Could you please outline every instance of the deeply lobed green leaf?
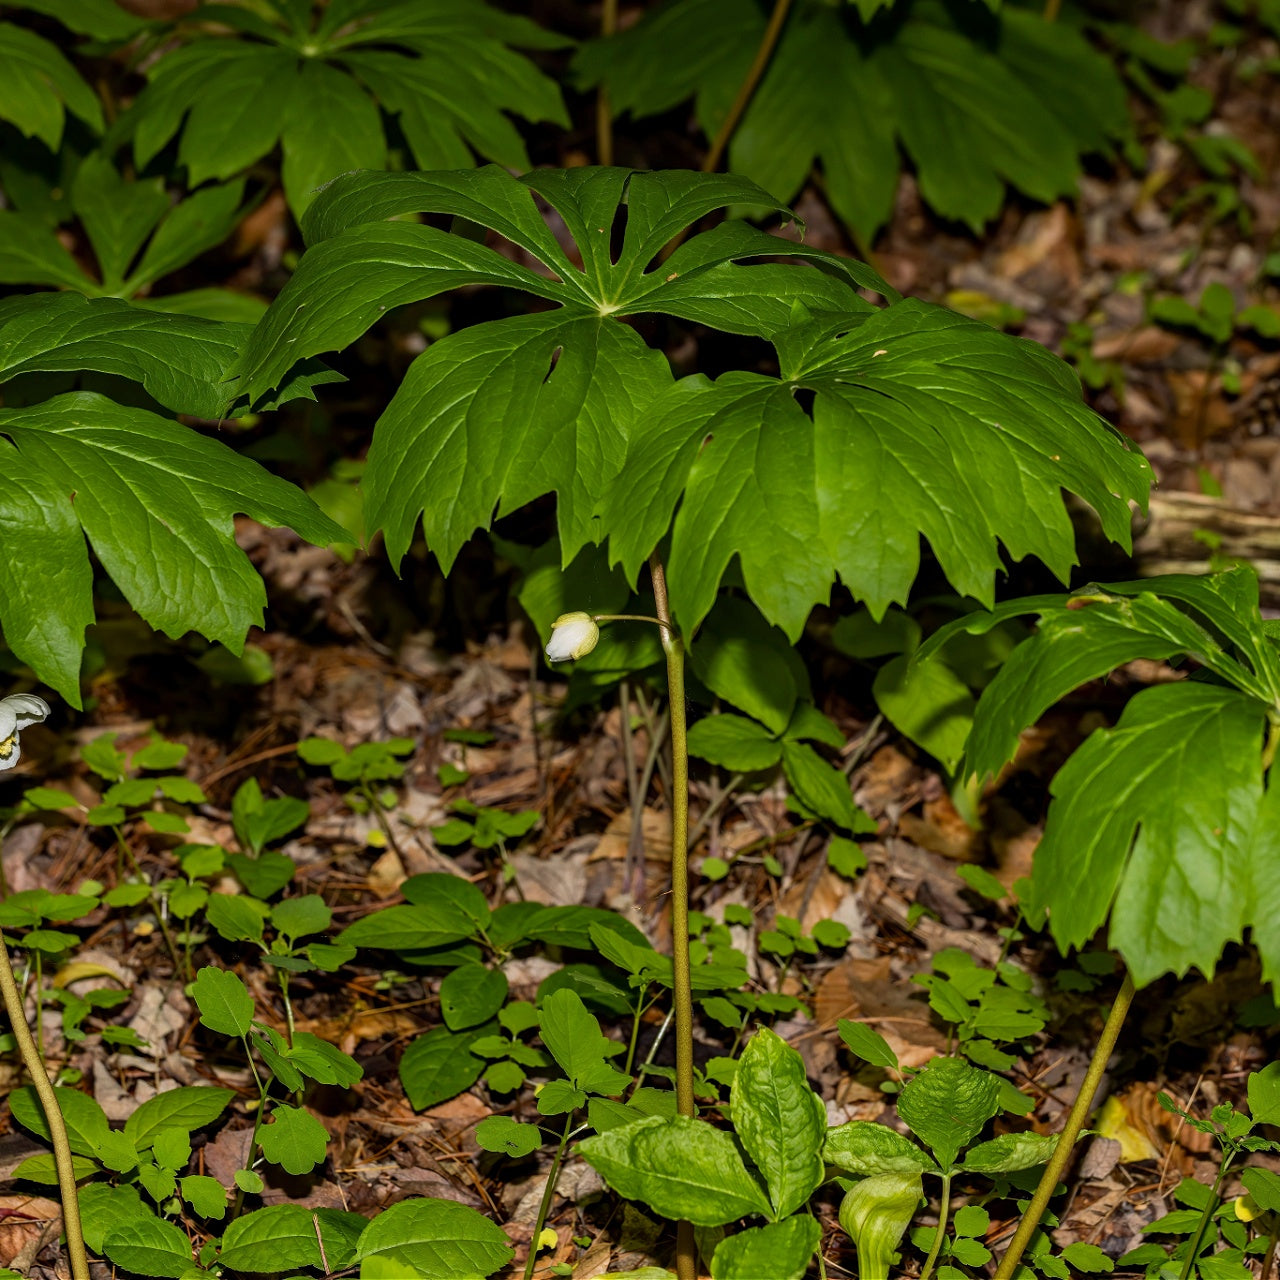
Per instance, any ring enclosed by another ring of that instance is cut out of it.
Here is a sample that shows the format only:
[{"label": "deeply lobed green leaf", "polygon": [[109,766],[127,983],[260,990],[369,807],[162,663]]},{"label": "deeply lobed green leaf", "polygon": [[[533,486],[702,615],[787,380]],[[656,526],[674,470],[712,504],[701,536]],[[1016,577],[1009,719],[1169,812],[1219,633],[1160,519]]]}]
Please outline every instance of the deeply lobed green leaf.
[{"label": "deeply lobed green leaf", "polygon": [[179,133],[178,158],[194,187],[209,178],[227,179],[266,156],[279,143],[283,152],[283,180],[290,207],[300,216],[323,183],[350,169],[381,168],[388,157],[383,114],[394,115],[416,161],[425,168],[468,166],[477,154],[515,169],[529,166],[525,146],[508,115],[569,125],[558,87],[516,48],[564,44],[525,19],[499,13],[477,0],[389,0],[379,5],[330,5],[313,30],[309,12],[277,25],[246,9],[220,8],[219,21],[234,30],[220,37],[208,34],[161,57],[149,70],[150,82],[115,128],[118,138],[132,138],[136,163],[143,168]]},{"label": "deeply lobed green leaf", "polygon": [[300,491],[219,442],[144,410],[122,406],[93,392],[67,394],[31,407],[0,410],[0,455],[11,459],[5,473],[28,476],[28,493],[0,504],[0,516],[12,530],[11,550],[0,573],[0,614],[10,646],[74,705],[79,705],[78,679],[84,627],[92,618],[86,538],[127,599],[149,624],[176,638],[193,629],[239,653],[249,626],[261,625],[266,598],[261,579],[234,541],[233,515],[242,512],[271,526],[284,524],[321,545],[349,537]]},{"label": "deeply lobed green leaf", "polygon": [[[796,3],[757,90],[731,140],[729,165],[786,200],[794,197],[819,161],[832,207],[865,243],[890,219],[900,166],[899,143],[913,161],[924,197],[944,216],[965,220],[977,231],[1001,208],[1007,184],[1046,201],[1075,190],[1082,152],[1106,152],[1131,133],[1122,84],[1113,67],[1075,31],[1006,5],[995,18],[975,5],[950,6],[922,1],[897,6],[891,18],[872,21],[875,4],[843,5]],[[641,117],[663,112],[692,97],[698,121],[709,138],[717,132],[763,37],[768,8],[735,0],[669,0],[629,29],[581,48],[573,65],[582,87],[607,84],[615,112]]]}]

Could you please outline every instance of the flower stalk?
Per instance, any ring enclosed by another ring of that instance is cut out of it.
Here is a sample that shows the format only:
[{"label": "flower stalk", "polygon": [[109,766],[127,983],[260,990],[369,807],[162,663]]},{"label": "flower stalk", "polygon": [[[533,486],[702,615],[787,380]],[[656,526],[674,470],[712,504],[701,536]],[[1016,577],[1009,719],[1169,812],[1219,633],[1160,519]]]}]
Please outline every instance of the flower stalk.
[{"label": "flower stalk", "polygon": [[[671,912],[677,1108],[680,1115],[692,1117],[695,1113],[693,1082],[693,1015],[689,929],[688,828],[688,771],[687,726],[684,683],[684,645],[673,624],[663,566],[656,554],[650,558],[650,571],[667,667],[669,699],[669,720],[672,751],[672,804]],[[677,1224],[676,1273],[679,1280],[696,1280],[696,1243],[691,1222],[682,1221]]]},{"label": "flower stalk", "polygon": [[[693,1013],[689,927],[688,847],[689,843],[687,723],[684,684],[684,645],[672,619],[664,568],[656,554],[649,559],[657,617],[626,614],[590,614],[579,611],[561,615],[556,620],[545,652],[550,662],[581,658],[594,649],[599,637],[599,623],[613,621],[644,621],[659,625],[667,669],[669,701],[668,717],[672,751],[671,796],[672,817],[671,914],[677,1110],[683,1116],[695,1115],[693,1055]],[[696,1243],[691,1222],[678,1222],[675,1267],[678,1280],[696,1280]]]}]

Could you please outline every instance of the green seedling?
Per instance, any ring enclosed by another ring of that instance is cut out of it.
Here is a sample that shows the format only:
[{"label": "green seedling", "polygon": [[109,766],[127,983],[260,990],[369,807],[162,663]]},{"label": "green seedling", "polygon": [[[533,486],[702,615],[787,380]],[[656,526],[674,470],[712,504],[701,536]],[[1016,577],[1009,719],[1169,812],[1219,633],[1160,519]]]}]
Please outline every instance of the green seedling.
[{"label": "green seedling", "polygon": [[[539,816],[536,811],[523,811],[512,814],[499,809],[478,806],[462,797],[450,803],[449,810],[457,816],[431,829],[436,845],[451,848],[470,844],[479,849],[496,849],[502,860],[504,880],[510,884],[516,873],[507,858],[507,841],[519,842],[538,822]],[[441,766],[441,771],[452,766]]]},{"label": "green seedling", "polygon": [[[533,1231],[533,1239],[537,1242],[549,1214],[561,1165],[572,1140],[591,1127],[602,1132],[650,1113],[616,1101],[633,1083],[630,1075],[611,1066],[607,1060],[623,1052],[623,1046],[604,1036],[596,1019],[572,990],[562,989],[547,995],[538,1013],[539,1034],[551,1059],[564,1073],[565,1079],[553,1079],[538,1088],[537,1109],[540,1116],[565,1118]],[[542,1145],[543,1133],[539,1125],[520,1122],[505,1116],[493,1116],[477,1125],[476,1140],[483,1149],[518,1159],[529,1155]],[[536,1249],[531,1248],[524,1274],[525,1280],[531,1280],[536,1263]],[[575,1126],[574,1119],[586,1108],[588,1122]],[[671,1104],[674,1113],[674,1095],[664,1094]]]},{"label": "green seedling", "polygon": [[1084,384],[1094,391],[1109,390],[1119,404],[1124,404],[1125,382],[1126,376],[1123,364],[1117,361],[1100,359],[1094,355],[1095,332],[1092,325],[1085,322],[1074,322],[1069,325],[1061,343],[1061,354],[1076,370]]},{"label": "green seedling", "polygon": [[[1003,1082],[994,1075],[958,1059],[942,1057],[910,1077],[897,1099],[898,1116],[922,1146],[888,1127],[871,1121],[851,1121],[828,1131],[823,1150],[825,1162],[841,1171],[861,1176],[861,1181],[843,1183],[846,1195],[840,1210],[841,1223],[858,1244],[860,1275],[866,1280],[888,1275],[893,1256],[920,1204],[925,1176],[940,1180],[939,1226],[914,1232],[911,1242],[928,1253],[919,1275],[928,1280],[940,1260],[953,1259],[969,1266],[982,1266],[992,1257],[977,1237],[984,1214],[961,1209],[952,1225],[950,1215],[953,1182],[987,1184],[993,1194],[1009,1194],[1009,1178],[1041,1165],[1050,1157],[1058,1139],[1033,1133],[1007,1134],[971,1146],[988,1122],[1001,1110]],[[863,1024],[841,1024],[841,1034],[856,1052],[902,1077],[904,1072],[885,1040]]]},{"label": "green seedling", "polygon": [[291,880],[296,869],[290,858],[266,847],[284,838],[304,824],[309,814],[309,808],[305,801],[289,796],[265,798],[256,779],[250,777],[237,790],[232,801],[232,823],[242,851],[228,855],[227,864],[247,890],[257,898],[268,899]]},{"label": "green seedling", "polygon": [[1255,304],[1238,307],[1231,289],[1215,281],[1204,288],[1197,305],[1177,296],[1165,296],[1152,299],[1149,308],[1151,320],[1169,327],[1195,330],[1219,347],[1224,347],[1236,332],[1251,332],[1263,339],[1272,340],[1280,338],[1280,311],[1269,305]]},{"label": "green seedling", "polygon": [[[354,945],[310,940],[313,935],[328,935],[333,913],[319,895],[308,895],[285,899],[272,906],[250,896],[213,893],[208,895],[204,908],[207,922],[224,940],[235,943],[251,943],[259,949],[265,962],[275,973],[281,995],[290,1041],[293,1035],[294,1015],[290,994],[290,974],[318,971],[333,972],[355,957]],[[269,941],[266,936],[268,927],[275,936]]]},{"label": "green seedling", "polygon": [[[1280,1062],[1249,1075],[1247,1087],[1250,1114],[1237,1111],[1229,1102],[1216,1105],[1205,1119],[1178,1106],[1165,1092],[1157,1095],[1161,1106],[1194,1129],[1213,1138],[1219,1149],[1219,1168],[1211,1187],[1185,1177],[1173,1194],[1180,1207],[1145,1227],[1146,1233],[1184,1237],[1170,1249],[1155,1243],[1137,1247],[1118,1260],[1120,1265],[1142,1266],[1147,1277],[1175,1275],[1181,1280],[1215,1280],[1252,1275],[1247,1259],[1266,1254],[1273,1246],[1280,1220],[1267,1216],[1280,1208],[1280,1177],[1267,1168],[1246,1169],[1242,1176],[1253,1205],[1240,1214],[1233,1203],[1224,1203],[1223,1194],[1227,1177],[1233,1166],[1251,1153],[1280,1153],[1280,1143],[1258,1133],[1259,1126],[1280,1124]],[[1250,1227],[1256,1219],[1262,1232]]]},{"label": "green seedling", "polygon": [[[681,1115],[636,1116],[579,1143],[579,1152],[621,1195],[640,1200],[661,1217],[691,1220],[698,1232],[700,1248],[714,1277],[764,1275],[785,1280],[802,1280],[819,1242],[821,1230],[808,1209],[809,1199],[828,1176],[826,1108],[809,1087],[800,1055],[772,1032],[762,1028],[747,1044],[732,1080],[728,1110],[732,1117],[733,1135],[705,1121]],[[763,1218],[765,1223],[728,1235],[723,1228],[743,1218]],[[920,1195],[910,1202],[913,1213]]]},{"label": "green seedling", "polygon": [[[70,1043],[85,1039],[84,1023],[90,1015],[99,1016],[128,1002],[131,992],[125,988],[99,988],[79,996],[66,989],[64,983],[75,980],[75,971],[66,965],[81,940],[77,934],[47,926],[84,919],[102,905],[101,885],[87,880],[76,894],[53,894],[41,888],[9,894],[0,905],[0,923],[10,944],[26,952],[38,1009],[49,1003],[62,1006],[63,1035]],[[144,1042],[129,1028],[107,1026],[100,1029],[103,1042],[114,1047],[138,1048]],[[46,988],[44,981],[46,964],[60,971],[52,986]],[[43,1022],[37,1018],[36,1039],[42,1057],[44,1051]]]},{"label": "green seedling", "polygon": [[402,758],[413,753],[415,745],[411,739],[396,738],[383,742],[363,742],[348,752],[341,744],[328,739],[313,737],[299,743],[298,756],[308,764],[328,769],[335,781],[355,784],[343,797],[353,812],[373,814],[385,839],[397,852],[399,847],[387,811],[398,803],[399,798],[395,788],[376,784],[401,780],[406,770]]}]

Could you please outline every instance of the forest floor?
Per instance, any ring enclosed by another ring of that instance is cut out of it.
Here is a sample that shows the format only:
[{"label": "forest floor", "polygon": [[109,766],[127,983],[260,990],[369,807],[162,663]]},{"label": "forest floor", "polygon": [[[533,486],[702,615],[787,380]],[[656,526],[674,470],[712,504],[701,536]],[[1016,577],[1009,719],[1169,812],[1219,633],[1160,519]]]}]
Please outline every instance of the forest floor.
[{"label": "forest floor", "polygon": [[[106,731],[128,750],[156,731],[190,748],[183,768],[207,795],[182,838],[126,826],[132,854],[152,880],[172,876],[179,840],[232,846],[231,796],[251,776],[266,794],[305,798],[311,818],[281,850],[298,864],[295,890],[324,895],[338,927],[394,901],[406,876],[450,868],[481,886],[491,904],[514,900],[601,906],[622,912],[666,950],[670,818],[662,767],[641,795],[633,762],[646,759],[655,710],[634,699],[625,718],[615,698],[562,715],[565,680],[537,662],[540,644],[486,557],[466,558],[448,585],[421,561],[397,581],[376,550],[351,562],[244,521],[238,537],[268,581],[269,629],[250,637],[275,671],[260,687],[211,683],[183,647],[153,636],[123,609],[96,628],[92,702],[82,717],[63,709],[23,737],[23,764],[0,782],[0,800],[15,804],[26,786],[59,786],[91,806],[102,790],[77,748]],[[854,798],[877,822],[861,875],[841,876],[828,865],[826,841],[788,812],[780,787],[733,790],[694,773],[694,908],[720,920],[733,903],[751,910],[750,975],[759,988],[799,995],[811,1012],[779,1018],[773,1028],[799,1050],[833,1121],[892,1118],[879,1072],[849,1057],[834,1030],[838,1018],[862,1020],[881,1032],[905,1065],[919,1065],[950,1046],[913,976],[931,973],[938,953],[955,947],[989,967],[1006,955],[1034,976],[1054,1015],[1044,1033],[1025,1039],[1011,1078],[1037,1101],[1029,1125],[1054,1132],[1078,1085],[1119,976],[1081,973],[1040,936],[1017,934],[1014,908],[972,892],[956,868],[977,863],[1006,887],[1029,872],[1054,770],[1093,727],[1111,720],[1133,687],[1168,677],[1157,664],[1132,664],[1119,679],[1082,689],[1026,736],[1018,760],[982,798],[978,828],[963,822],[940,769],[876,716],[869,674],[823,645],[821,615],[804,646],[819,707],[841,727]],[[1261,563],[1280,520],[1280,350],[1250,330],[1217,340],[1191,327],[1150,323],[1148,295],[1198,302],[1208,284],[1225,283],[1239,306],[1280,299],[1275,237],[1280,224],[1280,100],[1237,76],[1220,118],[1255,150],[1263,177],[1237,183],[1249,226],[1186,203],[1203,176],[1177,143],[1156,141],[1151,172],[1140,180],[1121,165],[1086,178],[1078,204],[1013,205],[982,240],[934,221],[905,180],[894,226],[875,251],[876,265],[896,287],[982,316],[1067,354],[1087,349],[1093,404],[1141,445],[1156,466],[1164,495],[1192,494],[1207,534],[1175,544],[1148,528],[1148,561],[1203,568],[1243,544]],[[437,978],[408,967],[378,970],[364,953],[338,975],[302,974],[294,984],[297,1024],[353,1054],[365,1071],[358,1085],[309,1100],[331,1134],[330,1159],[312,1177],[268,1184],[262,1201],[372,1211],[413,1195],[453,1198],[492,1215],[518,1248],[510,1275],[521,1274],[551,1155],[503,1163],[476,1147],[475,1124],[492,1114],[532,1115],[531,1091],[499,1097],[480,1086],[416,1113],[396,1075],[403,1048],[441,1023]],[[1093,1242],[1114,1258],[1143,1241],[1143,1227],[1170,1210],[1180,1178],[1214,1179],[1211,1141],[1157,1104],[1160,1091],[1201,1114],[1220,1100],[1241,1102],[1246,1075],[1272,1059],[1280,1017],[1264,990],[1252,951],[1238,948],[1213,977],[1158,982],[1131,1017],[1098,1099],[1103,1108],[1057,1208],[1056,1243]],[[103,911],[75,925],[84,939],[74,959],[115,976],[132,994],[109,1021],[137,1032],[137,1046],[64,1038],[59,1009],[45,1007],[45,1049],[116,1119],[171,1083],[217,1082],[251,1096],[244,1064],[220,1052],[200,1027],[154,920]],[[597,1174],[573,1158],[562,1172],[539,1276],[562,1263],[575,1280],[654,1263],[665,1254],[657,1225],[635,1210],[611,1216]],[[87,877],[114,885],[120,854],[104,832],[55,813],[22,817],[2,845],[7,889],[70,892]],[[315,734],[349,745],[403,736],[414,742],[390,812],[392,842],[372,816],[354,813],[334,781],[298,761],[296,743]],[[42,1147],[15,1126],[0,1138],[0,1263],[53,1277],[58,1205],[11,1179],[17,1164]],[[492,849],[438,846],[431,834],[460,801],[539,816],[529,834]],[[776,913],[848,927],[848,948],[781,969],[753,945]],[[242,1108],[199,1152],[202,1170],[228,1181],[243,1160],[252,1120]],[[247,950],[208,944],[203,960],[238,968],[257,996],[258,1015],[284,1017]],[[849,251],[816,194],[800,201],[809,243]],[[506,966],[513,997],[531,999],[552,962],[536,956]],[[827,1274],[853,1273],[853,1253],[825,1203]],[[1096,576],[1129,577],[1133,566],[1113,558],[1085,568]],[[699,1056],[726,1052],[721,1027],[700,1032]],[[1016,1224],[993,1220],[986,1243],[998,1254]],[[724,880],[696,874],[707,857],[735,864]],[[627,877],[629,847],[643,854],[643,893]],[[1234,75],[1227,53],[1202,75]],[[642,1052],[659,1030],[657,1015],[642,1028]]]}]

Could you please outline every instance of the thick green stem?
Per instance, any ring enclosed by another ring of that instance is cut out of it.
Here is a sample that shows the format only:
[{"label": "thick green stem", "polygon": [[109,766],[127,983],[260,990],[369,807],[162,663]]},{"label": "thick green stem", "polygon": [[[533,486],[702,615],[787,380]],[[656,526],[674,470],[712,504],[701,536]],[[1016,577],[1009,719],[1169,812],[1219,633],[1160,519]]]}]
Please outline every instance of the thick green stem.
[{"label": "thick green stem", "polygon": [[714,139],[701,167],[704,174],[717,172],[724,153],[766,69],[785,23],[791,0],[775,0],[774,7],[754,59],[738,90],[737,94]]},{"label": "thick green stem", "polygon": [[1132,976],[1126,971],[1125,978],[1100,1035],[1085,1076],[1055,1148],[1028,1208],[996,1272],[995,1280],[1011,1280],[1023,1254],[1047,1207],[1053,1192],[1065,1171],[1133,999],[1135,992]]},{"label": "thick green stem", "polygon": [[554,1197],[556,1184],[572,1130],[572,1112],[565,1118],[565,1124],[539,1208],[535,1223],[523,1280],[532,1280],[535,1269],[539,1240],[550,1212]]},{"label": "thick green stem", "polygon": [[[611,106],[607,84],[602,84],[597,93],[596,112],[597,161],[602,166],[611,166],[614,162],[614,155]],[[618,0],[603,0],[601,19],[601,36],[607,39],[615,33],[617,26]]]},{"label": "thick green stem", "polygon": [[[688,766],[683,644],[673,625],[663,565],[655,554],[650,560],[651,576],[667,665],[669,693],[669,719],[672,750],[672,878],[671,911],[677,1107],[681,1116],[695,1115],[693,1067],[693,1014],[689,925],[688,834]],[[696,1247],[691,1223],[681,1222],[677,1227],[676,1273],[679,1280],[696,1280]]]},{"label": "thick green stem", "polygon": [[949,1217],[949,1209],[951,1176],[949,1174],[942,1177],[942,1192],[938,1224],[930,1251],[922,1269],[919,1280],[929,1280],[941,1250]]},{"label": "thick green stem", "polygon": [[[62,1204],[63,1220],[73,1280],[89,1280],[89,1268],[82,1231],[73,1157],[64,1120],[52,1085],[26,1020],[22,998],[17,985],[5,940],[0,933],[0,992],[23,1061],[44,1111],[49,1129]],[[37,1019],[40,1015],[40,994],[37,990]]]},{"label": "thick green stem", "polygon": [[1262,758],[1262,770],[1265,775],[1270,770],[1276,758],[1277,748],[1280,743],[1280,712],[1273,710],[1269,715],[1269,727]]},{"label": "thick green stem", "polygon": [[41,1062],[45,1061],[45,1048],[43,1028],[43,1006],[44,1002],[42,960],[42,952],[35,947],[33,960],[34,964],[35,990],[34,994],[35,1008],[36,1035],[37,1039],[36,1051]]}]

